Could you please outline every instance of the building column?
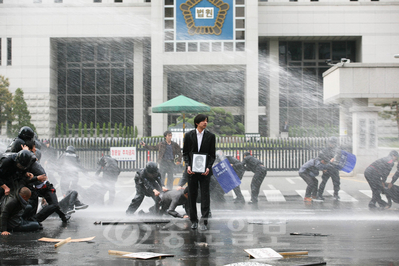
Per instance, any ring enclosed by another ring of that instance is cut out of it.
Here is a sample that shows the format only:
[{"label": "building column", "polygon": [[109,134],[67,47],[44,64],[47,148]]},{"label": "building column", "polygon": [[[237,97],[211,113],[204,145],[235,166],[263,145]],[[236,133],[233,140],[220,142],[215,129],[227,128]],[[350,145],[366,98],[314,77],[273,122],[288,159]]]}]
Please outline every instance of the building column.
[{"label": "building column", "polygon": [[144,61],[143,50],[143,43],[140,39],[134,42],[134,82],[133,86],[134,90],[134,126],[137,126],[138,132],[138,137],[142,137],[144,130],[144,93],[143,70],[144,66],[143,61]]},{"label": "building column", "polygon": [[350,108],[350,112],[352,113],[352,141],[353,145],[352,150],[353,154],[355,154],[357,158],[357,162],[353,172],[354,175],[363,174],[365,169],[369,166],[369,164],[378,159],[378,135],[377,130],[378,112],[382,108],[378,107],[356,106]]},{"label": "building column", "polygon": [[[167,95],[165,92],[165,78],[163,66],[163,50],[164,44],[163,35],[163,1],[152,1],[151,6],[151,76],[151,107],[159,105],[167,100]],[[159,113],[151,113],[151,136],[157,136],[162,135],[165,130],[165,125],[167,122],[167,115]]]},{"label": "building column", "polygon": [[259,74],[258,53],[258,0],[247,0],[246,5],[247,22],[246,29],[246,51],[247,57],[246,70],[245,93],[245,133],[259,133],[259,79],[258,72]]},{"label": "building column", "polygon": [[270,65],[269,88],[269,108],[268,112],[269,134],[270,137],[279,137],[280,128],[279,100],[279,94],[280,90],[279,81],[279,43],[277,39],[269,41],[270,46],[269,67]]}]

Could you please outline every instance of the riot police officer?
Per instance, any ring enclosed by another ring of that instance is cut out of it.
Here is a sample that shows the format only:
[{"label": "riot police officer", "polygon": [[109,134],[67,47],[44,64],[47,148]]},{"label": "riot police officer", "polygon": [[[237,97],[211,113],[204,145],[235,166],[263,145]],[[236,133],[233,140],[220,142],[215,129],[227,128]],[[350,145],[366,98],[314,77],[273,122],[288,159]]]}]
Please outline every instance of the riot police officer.
[{"label": "riot police officer", "polygon": [[145,196],[150,197],[154,200],[155,204],[155,212],[159,214],[159,210],[161,201],[161,196],[160,198],[161,193],[167,191],[167,187],[162,187],[161,175],[155,162],[148,162],[145,168],[141,171],[136,174],[135,178],[136,190],[136,194],[129,206],[126,212],[126,214],[130,215],[134,214],[141,204]]},{"label": "riot police officer", "polygon": [[251,182],[251,201],[248,202],[248,204],[257,204],[258,200],[258,197],[261,185],[267,173],[266,167],[265,167],[261,161],[251,155],[250,152],[245,152],[243,161],[244,167],[246,171],[251,171],[255,174],[254,175]]}]

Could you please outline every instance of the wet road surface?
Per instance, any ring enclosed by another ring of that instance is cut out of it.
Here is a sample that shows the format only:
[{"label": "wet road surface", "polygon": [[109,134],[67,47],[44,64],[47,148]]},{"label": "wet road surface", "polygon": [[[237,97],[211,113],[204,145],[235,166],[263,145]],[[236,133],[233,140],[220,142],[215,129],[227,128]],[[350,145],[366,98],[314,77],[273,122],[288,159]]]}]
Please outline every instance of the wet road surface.
[{"label": "wet road surface", "polygon": [[[367,208],[369,198],[358,191],[367,188],[367,184],[355,180],[343,181],[342,187],[357,201],[336,201],[329,195],[324,202],[304,203],[299,193],[291,193],[280,177],[275,182],[270,178],[264,185],[266,190],[271,182],[277,189],[284,185],[282,192],[285,202],[273,202],[262,196],[258,206],[233,204],[231,196],[226,196],[226,204],[212,204],[212,218],[209,223],[209,231],[191,230],[189,221],[166,216],[161,218],[170,222],[157,224],[94,225],[95,221],[146,221],[160,218],[143,215],[126,216],[124,212],[129,204],[124,201],[117,201],[113,207],[90,206],[87,210],[78,210],[67,225],[63,225],[59,218],[50,218],[43,222],[44,230],[31,233],[15,233],[10,236],[0,238],[0,265],[174,265],[222,265],[253,262],[272,265],[303,265],[320,262],[324,262],[328,265],[399,265],[399,254],[397,250],[399,235],[399,205],[394,203],[391,209],[371,211]],[[285,257],[279,260],[251,259],[243,249],[264,248],[268,247],[280,252],[293,251],[308,251],[308,256]],[[141,260],[108,254],[108,250],[136,252],[151,252],[172,254],[175,256],[159,259]],[[95,236],[92,242],[68,243],[58,248],[54,248],[54,243],[40,242],[39,238],[45,237],[63,239],[70,237],[74,239]],[[118,195],[126,194],[134,194],[134,189],[119,190]],[[292,186],[298,189],[304,189],[305,185],[298,180]],[[144,210],[153,204],[147,198],[143,203]],[[291,235],[295,232],[305,235]]]}]

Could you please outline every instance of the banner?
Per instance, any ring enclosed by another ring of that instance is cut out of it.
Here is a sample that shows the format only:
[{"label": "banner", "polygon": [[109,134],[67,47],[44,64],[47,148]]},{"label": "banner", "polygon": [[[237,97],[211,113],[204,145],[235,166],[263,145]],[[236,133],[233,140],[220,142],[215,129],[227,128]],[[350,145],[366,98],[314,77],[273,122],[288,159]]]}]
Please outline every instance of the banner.
[{"label": "banner", "polygon": [[241,184],[241,181],[232,167],[227,159],[225,159],[220,162],[214,166],[212,167],[213,171],[213,174],[226,194],[228,192]]},{"label": "banner", "polygon": [[339,160],[337,163],[337,167],[338,169],[347,173],[350,173],[354,168],[356,164],[356,156],[353,154],[342,150],[340,155]]},{"label": "banner", "polygon": [[110,156],[115,159],[119,161],[136,161],[136,147],[111,147],[110,150]]}]

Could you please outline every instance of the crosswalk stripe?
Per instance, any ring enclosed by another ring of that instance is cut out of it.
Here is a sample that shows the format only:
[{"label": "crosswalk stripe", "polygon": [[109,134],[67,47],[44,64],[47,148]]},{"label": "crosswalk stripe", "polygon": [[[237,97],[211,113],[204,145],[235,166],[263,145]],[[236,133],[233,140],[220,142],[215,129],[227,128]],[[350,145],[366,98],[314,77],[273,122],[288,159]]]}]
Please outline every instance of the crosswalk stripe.
[{"label": "crosswalk stripe", "polygon": [[304,190],[295,190],[303,199],[305,196],[306,191]]},{"label": "crosswalk stripe", "polygon": [[263,190],[264,195],[265,194],[267,201],[276,202],[282,202],[286,201],[285,197],[283,195],[280,190]]},{"label": "crosswalk stripe", "polygon": [[247,190],[243,190],[241,191],[243,196],[245,200],[246,202],[247,200],[247,202],[251,200],[250,192]]},{"label": "crosswalk stripe", "polygon": [[[354,198],[344,191],[341,190],[339,191],[340,201],[347,202],[357,202],[358,200]],[[330,195],[334,195],[334,191],[332,190],[327,190],[327,191]]]},{"label": "crosswalk stripe", "polygon": [[[370,190],[358,190],[365,195],[370,198],[372,198],[372,191]],[[382,194],[381,193],[381,198],[386,201],[387,201],[386,195]]]}]

